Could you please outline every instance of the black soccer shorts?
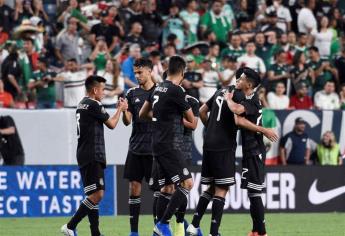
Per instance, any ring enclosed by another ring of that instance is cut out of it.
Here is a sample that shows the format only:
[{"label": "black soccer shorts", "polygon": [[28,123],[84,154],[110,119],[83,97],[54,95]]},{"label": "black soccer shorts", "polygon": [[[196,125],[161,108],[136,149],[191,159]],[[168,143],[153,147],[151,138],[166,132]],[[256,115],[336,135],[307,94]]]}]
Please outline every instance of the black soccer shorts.
[{"label": "black soccer shorts", "polygon": [[105,190],[105,189],[104,168],[102,163],[95,161],[93,161],[80,169],[81,176],[83,185],[84,187],[84,192],[87,196],[100,190]]},{"label": "black soccer shorts", "polygon": [[153,157],[152,167],[151,176],[149,182],[149,189],[152,191],[160,191],[159,180],[159,166],[158,161],[154,158]]},{"label": "black soccer shorts", "polygon": [[242,169],[241,184],[241,188],[249,190],[248,191],[248,192],[255,193],[261,193],[265,191],[265,183],[264,185],[265,177],[265,158],[261,153],[260,155],[244,156],[242,160]]},{"label": "black soccer shorts", "polygon": [[189,170],[188,162],[184,156],[182,151],[178,150],[170,149],[172,150],[168,150],[164,153],[156,156],[155,157],[158,163],[159,180],[158,181],[160,187],[163,187],[165,185],[174,184],[178,184],[182,181],[192,178],[191,174]]},{"label": "black soccer shorts", "polygon": [[153,158],[152,155],[138,155],[130,151],[128,151],[128,153],[125,164],[124,173],[124,178],[129,180],[130,181],[135,181],[140,182],[145,178],[145,182],[149,182],[151,175]]},{"label": "black soccer shorts", "polygon": [[213,184],[217,186],[222,186],[227,187],[235,184],[235,151],[230,150],[224,151],[211,151],[203,150],[202,172],[201,173],[201,184],[208,185]]}]

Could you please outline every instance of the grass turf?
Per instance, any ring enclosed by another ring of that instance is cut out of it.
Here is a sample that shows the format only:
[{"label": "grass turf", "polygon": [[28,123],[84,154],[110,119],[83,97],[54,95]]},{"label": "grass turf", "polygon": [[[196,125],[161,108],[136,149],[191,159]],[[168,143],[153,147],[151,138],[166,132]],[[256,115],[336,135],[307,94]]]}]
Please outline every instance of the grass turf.
[{"label": "grass turf", "polygon": [[[302,236],[345,236],[345,213],[329,213],[295,214],[286,213],[282,214],[266,214],[266,223],[269,236],[278,236],[282,235],[293,236],[297,235]],[[18,235],[21,236],[51,236],[60,235],[60,228],[69,218],[14,218],[0,219],[0,236],[7,236]],[[246,236],[251,227],[251,223],[249,214],[225,214],[223,218],[220,230],[223,236]],[[101,217],[100,221],[102,232],[107,236],[127,236],[129,231],[128,216],[119,216],[117,217]],[[150,215],[141,216],[139,230],[141,236],[152,236],[152,219]],[[82,221],[78,228],[78,236],[84,236],[90,235],[87,218]],[[206,236],[208,232],[210,219],[210,214],[204,216],[201,226]],[[188,215],[186,220],[191,220],[192,215]]]}]

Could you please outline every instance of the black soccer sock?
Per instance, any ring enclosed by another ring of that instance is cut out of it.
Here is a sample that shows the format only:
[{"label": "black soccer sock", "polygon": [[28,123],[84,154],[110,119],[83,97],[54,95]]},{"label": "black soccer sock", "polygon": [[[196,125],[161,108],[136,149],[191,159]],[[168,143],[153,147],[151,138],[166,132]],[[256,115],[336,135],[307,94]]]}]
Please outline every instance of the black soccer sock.
[{"label": "black soccer sock", "polygon": [[161,192],[158,198],[157,202],[156,217],[156,221],[159,222],[163,216],[168,204],[169,204],[171,198],[171,194],[167,193],[163,193]]},{"label": "black soccer sock", "polygon": [[90,199],[86,198],[81,202],[81,203],[77,211],[70,220],[67,225],[67,228],[73,230],[75,229],[78,224],[85,216],[89,214],[90,210],[91,212],[95,206],[95,205]]},{"label": "black soccer sock", "polygon": [[140,209],[141,201],[140,196],[130,196],[129,199],[129,206],[130,220],[130,224],[131,232],[138,232],[138,226]]},{"label": "black soccer sock", "polygon": [[223,213],[224,203],[225,205],[225,199],[221,197],[217,196],[214,196],[213,199],[212,210],[212,214],[210,231],[210,235],[214,236],[218,236],[218,234],[219,226],[220,226]]},{"label": "black soccer sock", "polygon": [[170,201],[168,205],[160,222],[164,224],[168,224],[171,218],[178,208],[182,205],[186,204],[187,202],[187,197],[190,191],[180,186],[178,186],[176,190],[172,196]]},{"label": "black soccer sock", "polygon": [[178,210],[177,210],[175,214],[176,218],[176,222],[179,223],[183,223],[184,221],[184,219],[186,211],[187,205],[187,201],[185,201],[185,203],[180,206]]},{"label": "black soccer sock", "polygon": [[256,233],[257,231],[259,235],[263,235],[266,234],[265,222],[264,213],[264,208],[262,200],[260,194],[254,194],[249,197],[250,201],[250,207],[252,212],[253,210],[253,215],[255,220],[252,221],[255,222]]},{"label": "black soccer sock", "polygon": [[[250,203],[250,213],[252,220],[252,232],[256,232],[258,231],[257,226],[255,215],[254,208],[252,203]],[[251,198],[249,198],[250,202],[252,202]]]},{"label": "black soccer sock", "polygon": [[195,212],[193,217],[192,224],[195,228],[198,228],[200,226],[200,222],[206,210],[209,203],[213,196],[212,194],[206,191],[202,193],[200,197],[196,208],[196,212]]},{"label": "black soccer sock", "polygon": [[158,199],[160,195],[160,192],[159,191],[155,191],[153,195],[153,208],[152,210],[154,222],[155,225],[157,222],[157,205]]},{"label": "black soccer sock", "polygon": [[99,229],[99,206],[97,205],[89,212],[88,217],[90,224],[91,235],[94,236],[99,236],[101,235]]}]

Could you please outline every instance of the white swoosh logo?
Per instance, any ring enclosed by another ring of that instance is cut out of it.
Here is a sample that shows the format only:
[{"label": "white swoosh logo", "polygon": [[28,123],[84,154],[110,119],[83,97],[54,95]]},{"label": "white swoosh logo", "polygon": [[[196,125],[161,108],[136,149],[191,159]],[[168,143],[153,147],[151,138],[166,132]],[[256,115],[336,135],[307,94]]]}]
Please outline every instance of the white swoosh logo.
[{"label": "white swoosh logo", "polygon": [[318,191],[316,185],[317,187],[317,182],[318,180],[316,179],[311,186],[308,195],[309,200],[312,204],[317,205],[322,204],[345,193],[345,186],[340,187],[330,190],[322,192]]}]

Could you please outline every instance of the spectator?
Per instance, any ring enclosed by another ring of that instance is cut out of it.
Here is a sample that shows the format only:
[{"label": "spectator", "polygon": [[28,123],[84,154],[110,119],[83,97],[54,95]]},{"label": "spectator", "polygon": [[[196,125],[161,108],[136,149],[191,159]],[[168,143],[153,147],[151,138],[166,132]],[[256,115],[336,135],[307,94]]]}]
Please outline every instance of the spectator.
[{"label": "spectator", "polygon": [[302,8],[298,15],[297,23],[298,25],[298,31],[301,33],[309,34],[313,31],[317,30],[317,21],[313,13],[314,8],[315,10],[315,4],[316,6],[315,0],[305,0],[306,4],[305,7]]},{"label": "spectator", "polygon": [[121,72],[120,65],[116,62],[117,61],[107,60],[105,69],[97,71],[97,75],[98,75],[106,79],[106,82],[104,94],[105,95],[103,99],[102,98],[102,103],[105,108],[115,108],[116,105],[118,101],[120,95],[123,94],[124,88],[124,80],[123,76]]},{"label": "spectator", "polygon": [[314,42],[314,46],[318,48],[319,49],[320,57],[323,59],[329,59],[331,54],[331,45],[333,37],[333,32],[329,27],[329,20],[327,16],[323,16],[321,19],[320,24],[320,30],[318,31],[315,30],[311,32]]},{"label": "spectator", "polygon": [[291,97],[290,100],[290,108],[295,109],[311,109],[313,108],[313,104],[312,100],[310,96],[308,96],[308,89],[305,83],[304,82],[300,82],[295,86],[296,90],[296,94]]},{"label": "spectator", "polygon": [[296,33],[292,31],[291,31],[289,32],[288,33],[288,42],[290,49],[290,50],[294,56],[294,54],[296,49],[295,46],[296,48],[297,38]]},{"label": "spectator", "polygon": [[341,90],[339,94],[340,96],[340,105],[342,110],[345,110],[345,84],[342,84],[341,86]]},{"label": "spectator", "polygon": [[269,107],[267,100],[266,94],[266,90],[264,86],[260,86],[257,90],[258,95],[259,99],[262,104],[262,107],[267,108]]},{"label": "spectator", "polygon": [[265,65],[263,61],[260,57],[256,56],[255,53],[256,47],[254,41],[250,41],[246,43],[246,54],[245,54],[237,59],[237,60],[239,67],[248,67],[256,71],[260,74],[260,75],[262,79],[266,72],[266,68]]},{"label": "spectator", "polygon": [[18,25],[25,19],[29,19],[33,16],[33,12],[30,0],[24,0],[26,1],[20,0],[16,0],[15,6],[14,17],[14,21],[16,25]]},{"label": "spectator", "polygon": [[299,52],[297,51],[307,54],[308,47],[307,49],[307,47],[308,37],[306,33],[299,33],[298,36],[298,43],[295,47],[296,52]]},{"label": "spectator", "polygon": [[230,28],[234,29],[236,25],[235,16],[234,12],[231,5],[230,4],[229,5],[227,0],[221,0],[222,4],[222,15],[224,15],[228,20],[230,22],[232,27]]},{"label": "spectator", "polygon": [[187,2],[187,6],[186,9],[181,11],[180,14],[180,16],[184,22],[188,25],[187,34],[187,43],[190,44],[195,43],[197,40],[197,29],[199,22],[200,17],[196,10],[198,5],[196,0],[190,0]]},{"label": "spectator", "polygon": [[163,20],[159,13],[157,11],[157,5],[155,0],[147,0],[147,4],[144,5],[143,13],[141,17],[142,20],[140,22],[142,23],[143,27],[143,36],[146,42],[156,42],[158,41],[162,31]]},{"label": "spectator", "polygon": [[99,36],[96,40],[97,42],[96,46],[91,54],[89,58],[91,62],[93,62],[97,71],[100,70],[104,70],[106,66],[107,62],[107,61],[111,59],[107,45],[103,36]]},{"label": "spectator", "polygon": [[338,165],[342,165],[342,157],[339,144],[337,144],[334,133],[331,131],[327,131],[323,134],[321,142],[317,145],[317,160],[320,165],[331,165],[335,166]]},{"label": "spectator", "polygon": [[79,66],[77,60],[75,59],[69,59],[66,64],[66,70],[58,75],[57,79],[58,81],[62,81],[64,85],[64,107],[69,108],[76,108],[78,104],[82,99],[85,95],[85,81],[88,75],[87,70],[84,68]]},{"label": "spectator", "polygon": [[177,54],[177,50],[175,45],[173,44],[167,44],[166,46],[165,44],[163,51],[164,57],[168,57],[169,58]]},{"label": "spectator", "polygon": [[91,36],[90,34],[91,41],[93,46],[96,46],[97,43],[96,38],[100,36],[106,37],[105,38],[109,53],[115,53],[116,46],[118,46],[118,42],[120,34],[120,32],[119,28],[115,25],[109,25],[107,21],[108,12],[106,11],[102,11],[101,14],[101,22],[91,27]]},{"label": "spectator", "polygon": [[[131,23],[137,21],[141,22],[141,18],[140,18],[143,6],[140,0],[129,0],[131,1],[121,1],[121,5],[122,3],[124,6],[120,8],[120,15],[122,19],[124,24],[125,32],[127,35],[130,30]],[[128,6],[126,6],[126,2],[128,3]]]},{"label": "spectator", "polygon": [[228,33],[231,29],[231,23],[228,18],[221,14],[222,12],[222,1],[220,0],[215,0],[212,4],[212,9],[205,13],[200,19],[201,31],[204,32],[207,30],[210,30],[214,32],[218,41],[224,43],[227,41],[227,37]]},{"label": "spectator", "polygon": [[185,41],[184,35],[184,31],[185,23],[179,15],[179,6],[176,4],[172,4],[169,10],[169,14],[165,20],[164,25],[165,26],[163,32],[163,44],[166,44],[168,40],[168,36],[172,34],[176,35],[178,42],[176,46],[178,50],[182,49],[184,46],[184,39]]},{"label": "spectator", "polygon": [[79,35],[77,29],[79,21],[74,17],[70,17],[67,21],[68,25],[66,29],[61,31],[58,35],[56,41],[56,46],[55,48],[56,52],[56,56],[60,63],[65,63],[69,60],[73,58],[76,58],[78,63],[81,63],[82,61],[81,57],[82,53],[81,49],[79,47],[83,40]]},{"label": "spectator", "polygon": [[65,29],[66,28],[68,27],[68,21],[69,19],[72,15],[73,14],[74,16],[79,15],[81,14],[79,10],[79,4],[77,0],[70,0],[68,1],[68,5],[66,8],[58,18],[57,21],[61,23],[63,23]]},{"label": "spectator", "polygon": [[339,109],[340,107],[340,103],[338,94],[335,91],[335,82],[333,81],[327,81],[324,86],[324,89],[321,91],[319,91],[315,94],[314,101],[315,106],[317,109],[326,110],[324,109],[329,110]]},{"label": "spectator", "polygon": [[9,37],[9,34],[5,31],[4,30],[4,26],[2,20],[0,23],[0,46],[4,44],[5,44]]},{"label": "spectator", "polygon": [[121,20],[119,16],[117,7],[115,5],[111,5],[108,10],[107,23],[110,25],[115,26],[119,29],[119,33],[120,37],[121,37],[125,36],[125,32],[123,27],[120,22]]},{"label": "spectator", "polygon": [[334,63],[336,70],[337,68],[339,81],[340,84],[344,84],[345,82],[345,45],[344,45],[340,55],[338,55],[335,59]]},{"label": "spectator", "polygon": [[295,119],[295,124],[294,129],[283,137],[280,144],[280,158],[283,165],[301,165],[305,164],[310,165],[310,141],[308,135],[305,131],[305,127],[306,125],[304,119],[300,117]]},{"label": "spectator", "polygon": [[222,64],[223,70],[221,73],[221,81],[223,86],[228,86],[237,84],[236,83],[236,76],[237,64],[236,57],[225,56],[223,57],[222,58]]},{"label": "spectator", "polygon": [[[286,63],[287,59],[287,53],[281,50],[277,52],[276,57],[276,63],[273,64],[268,71],[268,83],[269,91],[272,91],[277,88],[277,86],[276,88],[277,83],[283,83],[284,85],[284,91],[285,93],[285,88],[290,85],[290,75],[288,67]],[[290,94],[288,88],[287,94]]]},{"label": "spectator", "polygon": [[9,49],[9,54],[5,60],[3,61],[2,66],[1,73],[2,71],[2,79],[4,83],[4,89],[11,94],[14,99],[17,99],[17,96],[22,93],[22,87],[23,83],[22,78],[22,71],[19,65],[18,60],[18,54],[17,49],[15,45],[11,45]]},{"label": "spectator", "polygon": [[12,117],[8,116],[0,116],[0,154],[2,155],[3,161],[3,165],[24,165],[24,152],[22,144],[16,126]]},{"label": "spectator", "polygon": [[4,32],[9,33],[11,32],[13,24],[13,10],[7,5],[6,5],[4,0],[0,0],[0,15],[1,23],[3,27]]},{"label": "spectator", "polygon": [[253,29],[253,19],[251,18],[246,14],[243,14],[238,20],[240,27],[232,32],[234,33],[232,34],[236,34],[240,35],[242,42],[245,43],[252,39],[254,37],[255,33],[255,32]]},{"label": "spectator", "polygon": [[160,55],[159,51],[152,51],[150,54],[149,58],[152,62],[153,66],[152,73],[152,75],[156,83],[161,82],[163,82],[163,78],[162,78],[164,71],[163,67],[161,63]]},{"label": "spectator", "polygon": [[233,34],[229,33],[229,38],[230,44],[225,48],[221,51],[221,57],[228,56],[237,58],[245,54],[245,50],[241,47],[241,38],[239,34]]},{"label": "spectator", "polygon": [[285,93],[285,83],[280,81],[276,83],[275,88],[275,92],[272,92],[272,91],[267,94],[267,99],[269,107],[269,108],[274,109],[281,110],[288,109],[289,105],[289,97],[283,93]]},{"label": "spectator", "polygon": [[207,56],[205,57],[210,60],[211,60],[212,64],[212,68],[215,70],[219,69],[220,61],[220,56],[219,58],[220,51],[220,47],[218,43],[211,43],[209,47],[209,51]]},{"label": "spectator", "polygon": [[270,11],[266,11],[267,24],[264,24],[261,29],[262,33],[263,31],[266,37],[267,36],[269,37],[272,33],[273,31],[276,35],[276,36],[280,37],[281,34],[285,32],[284,31],[278,27],[278,18],[277,13],[274,8]]},{"label": "spectator", "polygon": [[45,22],[45,23],[49,21],[49,18],[47,14],[44,9],[43,4],[43,0],[33,0],[33,15],[40,18],[41,19]]},{"label": "spectator", "polygon": [[314,47],[310,47],[309,50],[310,61],[308,66],[313,69],[315,76],[315,82],[313,86],[313,90],[314,94],[319,91],[323,89],[326,82],[335,79],[333,80],[338,80],[338,73],[337,71],[331,64],[328,60],[322,60],[319,53],[318,48]]},{"label": "spectator", "polygon": [[123,62],[122,66],[122,70],[125,80],[125,92],[130,88],[137,86],[137,81],[135,78],[133,67],[134,62],[135,60],[140,58],[141,57],[141,53],[140,46],[137,44],[132,44],[129,48],[129,57]]},{"label": "spectator", "polygon": [[[256,49],[255,52],[256,55],[263,60],[264,63],[266,68],[269,68],[273,62],[273,56],[276,49],[276,45],[274,45],[268,42],[266,42],[266,37],[263,32],[258,32],[255,36]],[[275,33],[271,33],[273,34],[269,37],[275,37]]]},{"label": "spectator", "polygon": [[194,56],[187,56],[186,58],[187,66],[187,70],[184,75],[184,80],[182,81],[182,85],[185,89],[187,94],[194,97],[199,100],[199,89],[204,86],[203,85],[203,79],[201,73],[197,72],[196,71],[196,63],[193,57]]},{"label": "spectator", "polygon": [[143,37],[141,36],[143,27],[142,26],[140,22],[133,22],[131,28],[131,30],[127,36],[126,35],[125,42],[133,44],[139,44],[142,49],[145,47],[146,43]]},{"label": "spectator", "polygon": [[278,20],[277,27],[279,27],[282,31],[286,33],[291,30],[291,26],[292,18],[289,9],[283,5],[282,0],[273,0],[273,5],[271,5],[268,9],[269,12],[274,11],[278,12],[277,13]]},{"label": "spectator", "polygon": [[202,68],[201,71],[203,82],[203,87],[199,88],[200,100],[201,103],[206,103],[212,96],[217,90],[217,88],[220,83],[220,77],[217,71],[213,70],[212,65],[212,61],[206,58],[202,64]]},{"label": "spectator", "polygon": [[2,80],[0,78],[0,108],[13,108],[14,106],[14,101],[12,95],[4,90],[4,84]]},{"label": "spectator", "polygon": [[294,46],[290,45],[288,41],[288,35],[285,33],[283,33],[280,38],[279,41],[279,45],[278,47],[287,54],[287,59],[286,64],[291,65],[292,63],[293,56],[294,52]]},{"label": "spectator", "polygon": [[34,71],[33,76],[30,80],[29,85],[28,83],[28,88],[32,90],[35,90],[36,93],[37,109],[48,109],[55,108],[56,106],[55,80],[56,74],[56,73],[48,69],[49,65],[48,66],[46,58],[42,57],[40,57],[38,61],[38,70]]},{"label": "spectator", "polygon": [[312,87],[315,82],[315,75],[313,69],[307,66],[305,53],[298,51],[294,56],[293,61],[293,65],[291,71],[291,78],[293,86],[293,89],[292,94],[295,94],[297,84],[301,84],[302,83],[307,86],[308,92],[309,95],[312,96]]}]

